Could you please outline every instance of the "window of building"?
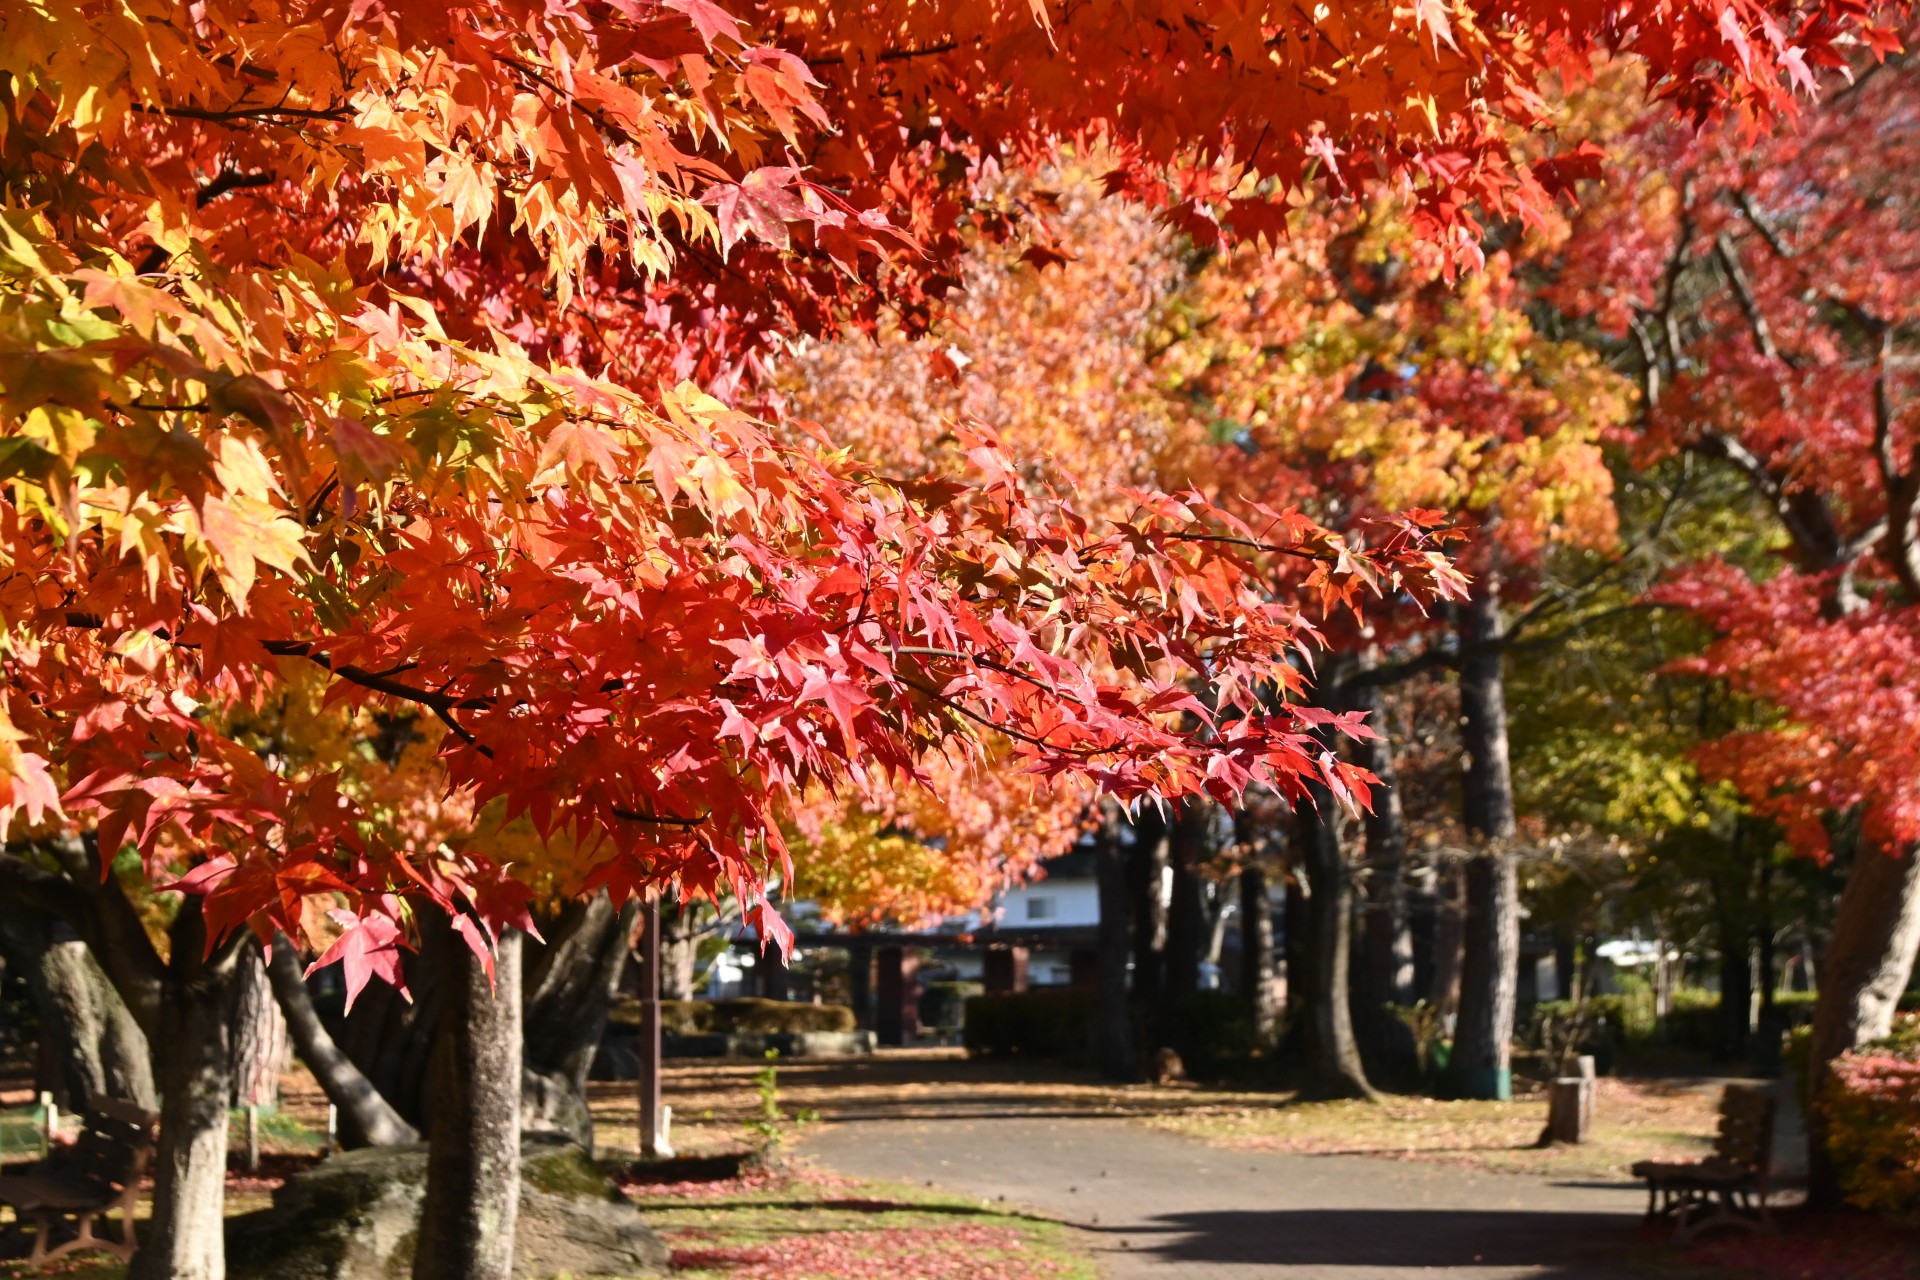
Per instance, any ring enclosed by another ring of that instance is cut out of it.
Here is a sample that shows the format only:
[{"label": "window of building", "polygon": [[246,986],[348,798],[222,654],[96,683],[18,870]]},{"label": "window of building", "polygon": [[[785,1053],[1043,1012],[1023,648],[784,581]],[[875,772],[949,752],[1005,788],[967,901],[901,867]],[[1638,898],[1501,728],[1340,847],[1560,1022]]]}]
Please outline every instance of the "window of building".
[{"label": "window of building", "polygon": [[1026,919],[1031,920],[1047,920],[1057,918],[1057,903],[1053,899],[1046,897],[1028,897],[1026,901]]}]

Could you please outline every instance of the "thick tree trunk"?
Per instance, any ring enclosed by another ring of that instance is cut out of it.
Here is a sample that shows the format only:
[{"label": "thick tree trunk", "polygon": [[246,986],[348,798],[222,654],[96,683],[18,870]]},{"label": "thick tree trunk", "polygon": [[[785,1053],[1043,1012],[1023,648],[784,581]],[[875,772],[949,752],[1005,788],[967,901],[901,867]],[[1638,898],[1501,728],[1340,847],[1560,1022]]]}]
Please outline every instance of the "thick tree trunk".
[{"label": "thick tree trunk", "polygon": [[1920,946],[1920,856],[1912,845],[1896,856],[1869,849],[1856,853],[1835,917],[1831,939],[1821,965],[1810,1057],[1810,1106],[1807,1118],[1809,1153],[1809,1202],[1819,1206],[1836,1206],[1842,1198],[1837,1173],[1826,1151],[1827,1118],[1824,1095],[1833,1060],[1845,1051],[1889,1033],[1899,997],[1910,980]]},{"label": "thick tree trunk", "polygon": [[1466,1097],[1504,1100],[1511,1097],[1511,1042],[1516,1011],[1519,947],[1519,900],[1513,840],[1516,834],[1504,698],[1504,661],[1497,578],[1484,574],[1463,612],[1461,669],[1462,745],[1467,757],[1464,781],[1464,819],[1468,833],[1483,845],[1467,867],[1465,936],[1459,1016],[1452,1061],[1456,1083]]},{"label": "thick tree trunk", "polygon": [[1394,749],[1384,714],[1384,700],[1377,686],[1362,686],[1355,691],[1354,709],[1369,712],[1368,723],[1381,737],[1361,742],[1358,762],[1381,779],[1365,822],[1366,854],[1366,903],[1363,933],[1368,1004],[1365,1022],[1367,1046],[1374,1058],[1393,1075],[1412,1075],[1416,1050],[1410,1030],[1389,1006],[1414,1003],[1414,949],[1406,895],[1407,830],[1396,779]]},{"label": "thick tree trunk", "polygon": [[1256,1034],[1262,1042],[1269,1042],[1278,1030],[1281,1013],[1274,982],[1275,942],[1266,870],[1256,861],[1251,861],[1240,871],[1242,989],[1246,996]]},{"label": "thick tree trunk", "polygon": [[233,1083],[232,1106],[271,1106],[278,1101],[279,1079],[290,1058],[289,1028],[274,993],[267,970],[263,949],[255,945],[242,946],[236,958],[230,1021],[232,1032],[231,1074]]},{"label": "thick tree trunk", "polygon": [[0,895],[0,952],[26,981],[56,1071],[49,1084],[61,1106],[78,1107],[94,1094],[127,1101],[151,1111],[159,1106],[146,1036],[83,940],[61,919]]},{"label": "thick tree trunk", "polygon": [[1135,1050],[1128,973],[1133,941],[1129,888],[1129,855],[1124,818],[1117,805],[1110,801],[1102,805],[1102,822],[1093,840],[1099,898],[1096,1057],[1102,1073],[1110,1079],[1125,1081],[1137,1079],[1140,1073]]},{"label": "thick tree trunk", "polygon": [[230,1103],[232,1095],[230,1021],[239,950],[251,942],[235,935],[207,956],[205,931],[198,900],[188,896],[170,931],[170,957],[161,986],[157,1026],[165,1031],[155,1062],[162,1102],[150,1221],[141,1247],[129,1271],[130,1280],[224,1280],[224,1208]]},{"label": "thick tree trunk", "polygon": [[349,1148],[403,1144],[418,1141],[419,1132],[401,1117],[332,1039],[314,1009],[294,944],[283,935],[276,935],[267,972],[297,1052],[340,1115],[342,1144]]},{"label": "thick tree trunk", "polygon": [[435,1092],[425,1199],[412,1274],[415,1280],[511,1280],[519,1197],[522,1064],[521,935],[509,929],[498,941],[491,984],[482,963],[457,939],[451,938],[448,988],[433,1057]]},{"label": "thick tree trunk", "polygon": [[523,1130],[565,1133],[591,1151],[593,1130],[585,1089],[613,1002],[630,957],[630,943],[639,906],[635,899],[617,911],[603,892],[585,901],[568,904],[544,945],[527,943],[524,1013],[527,1081],[521,1116]]},{"label": "thick tree trunk", "polygon": [[1319,786],[1312,786],[1312,798],[1296,805],[1296,831],[1313,889],[1306,905],[1309,963],[1307,1046],[1311,1092],[1320,1097],[1373,1098],[1375,1094],[1365,1075],[1353,1030],[1349,995],[1353,891],[1341,851],[1332,795]]}]

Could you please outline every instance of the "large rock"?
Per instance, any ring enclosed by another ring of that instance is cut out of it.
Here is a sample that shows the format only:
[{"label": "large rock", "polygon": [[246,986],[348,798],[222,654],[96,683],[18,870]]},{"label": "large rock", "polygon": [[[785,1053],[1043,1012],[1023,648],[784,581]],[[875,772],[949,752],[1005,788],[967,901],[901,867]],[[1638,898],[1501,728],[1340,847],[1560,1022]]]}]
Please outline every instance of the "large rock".
[{"label": "large rock", "polygon": [[[404,1280],[410,1274],[428,1163],[425,1145],[361,1149],[337,1155],[292,1178],[275,1193],[272,1208],[231,1219],[228,1225],[229,1276],[234,1280]],[[630,1204],[576,1144],[540,1134],[523,1141],[523,1185],[516,1241],[515,1276],[520,1280],[641,1276],[666,1270],[668,1250]]]}]

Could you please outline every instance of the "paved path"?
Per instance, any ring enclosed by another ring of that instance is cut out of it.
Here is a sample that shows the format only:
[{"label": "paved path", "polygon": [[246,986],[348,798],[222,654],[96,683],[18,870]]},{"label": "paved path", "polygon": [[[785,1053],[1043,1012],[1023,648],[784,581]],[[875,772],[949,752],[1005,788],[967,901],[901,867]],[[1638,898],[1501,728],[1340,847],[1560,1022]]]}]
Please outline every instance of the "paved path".
[{"label": "paved path", "polygon": [[1628,1280],[1637,1273],[1630,1260],[1644,1193],[1629,1185],[1570,1183],[1386,1159],[1225,1150],[1118,1119],[1068,1119],[1004,1114],[942,1119],[859,1119],[830,1123],[806,1140],[803,1151],[829,1168],[864,1178],[937,1185],[945,1190],[1024,1206],[1085,1229],[1111,1280],[1252,1280],[1411,1280]]}]

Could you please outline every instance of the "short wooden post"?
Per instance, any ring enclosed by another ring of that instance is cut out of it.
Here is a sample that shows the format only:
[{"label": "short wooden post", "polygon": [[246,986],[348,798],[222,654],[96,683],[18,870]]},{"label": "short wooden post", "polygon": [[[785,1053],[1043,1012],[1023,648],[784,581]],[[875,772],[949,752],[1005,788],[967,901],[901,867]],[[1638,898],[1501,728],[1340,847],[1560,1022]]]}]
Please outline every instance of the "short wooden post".
[{"label": "short wooden post", "polygon": [[1550,1084],[1547,1135],[1550,1142],[1577,1144],[1587,1141],[1592,1126],[1597,1083],[1593,1057],[1583,1055],[1579,1060],[1580,1075],[1557,1078]]}]

